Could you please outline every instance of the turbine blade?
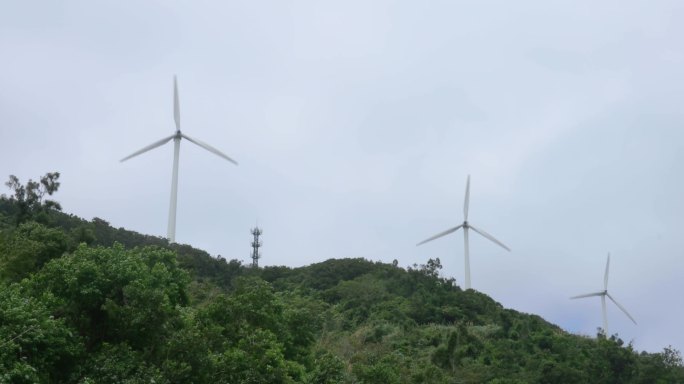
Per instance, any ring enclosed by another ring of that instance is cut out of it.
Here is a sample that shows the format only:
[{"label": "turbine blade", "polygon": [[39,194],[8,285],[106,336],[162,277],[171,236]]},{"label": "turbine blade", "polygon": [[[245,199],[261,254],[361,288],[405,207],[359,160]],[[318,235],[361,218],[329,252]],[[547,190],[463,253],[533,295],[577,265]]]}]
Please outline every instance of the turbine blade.
[{"label": "turbine blade", "polygon": [[498,240],[494,238],[494,237],[483,230],[479,229],[476,228],[471,225],[468,227],[478,233],[484,237],[497,244],[505,249],[510,252],[511,251],[508,247]]},{"label": "turbine blade", "polygon": [[180,130],[180,119],[179,102],[179,98],[177,84],[177,78],[174,74],[174,118],[177,132],[178,131]]},{"label": "turbine blade", "polygon": [[170,135],[172,136],[167,137],[147,146],[122,159],[121,158],[120,162],[123,162],[131,158],[141,154],[164,144],[171,140],[176,136],[174,135]]},{"label": "turbine blade", "polygon": [[221,152],[217,149],[203,142],[196,139],[191,138],[185,134],[181,134],[182,137],[195,144],[227,160],[236,165],[238,165],[238,163],[234,160]]},{"label": "turbine blade", "polygon": [[575,296],[574,296],[569,299],[575,299],[589,297],[597,296],[601,296],[605,294],[604,292],[594,292],[596,293],[592,293]]},{"label": "turbine blade", "polygon": [[470,175],[468,175],[467,180],[466,190],[464,202],[464,221],[468,221],[469,201],[469,197]]},{"label": "turbine blade", "polygon": [[610,294],[606,293],[606,294],[611,301],[621,310],[625,313],[630,320],[636,325],[637,325],[637,323],[632,316],[628,313],[626,309],[615,300]]},{"label": "turbine blade", "polygon": [[417,246],[418,246],[441,237],[447,235],[456,231],[461,228],[464,225],[462,224],[447,230],[429,238],[417,244]]},{"label": "turbine blade", "polygon": [[607,289],[609,274],[610,255],[610,253],[609,252],[608,254],[606,266],[604,278],[604,290],[608,290]]}]

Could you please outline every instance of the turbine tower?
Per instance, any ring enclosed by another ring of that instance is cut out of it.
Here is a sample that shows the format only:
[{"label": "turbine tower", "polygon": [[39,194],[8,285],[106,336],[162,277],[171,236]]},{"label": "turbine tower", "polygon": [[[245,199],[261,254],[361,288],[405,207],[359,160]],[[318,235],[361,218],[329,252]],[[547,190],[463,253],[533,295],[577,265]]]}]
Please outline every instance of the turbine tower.
[{"label": "turbine tower", "polygon": [[180,119],[179,100],[177,82],[176,76],[174,74],[174,118],[176,130],[173,135],[166,137],[143,148],[120,160],[122,162],[163,145],[174,139],[174,153],[172,175],[171,191],[167,233],[167,237],[170,243],[175,243],[176,218],[177,196],[179,153],[181,139],[185,139],[214,154],[236,165],[239,164],[237,162],[215,148],[203,142],[183,134],[180,129]]},{"label": "turbine tower", "polygon": [[465,289],[471,289],[469,254],[469,244],[468,231],[470,229],[507,250],[510,251],[508,247],[483,230],[473,227],[468,221],[469,199],[470,175],[468,175],[465,195],[464,208],[464,222],[456,227],[447,230],[429,238],[417,244],[418,246],[454,232],[463,227],[464,238],[465,260]]},{"label": "turbine tower", "polygon": [[607,289],[609,273],[610,253],[608,253],[607,261],[605,270],[604,279],[604,289],[603,291],[580,295],[572,297],[570,299],[575,299],[588,297],[599,296],[601,297],[602,308],[603,324],[603,329],[606,335],[608,335],[608,326],[606,306],[606,296],[636,325],[637,324],[633,317],[629,314],[625,308],[621,305],[608,293]]}]

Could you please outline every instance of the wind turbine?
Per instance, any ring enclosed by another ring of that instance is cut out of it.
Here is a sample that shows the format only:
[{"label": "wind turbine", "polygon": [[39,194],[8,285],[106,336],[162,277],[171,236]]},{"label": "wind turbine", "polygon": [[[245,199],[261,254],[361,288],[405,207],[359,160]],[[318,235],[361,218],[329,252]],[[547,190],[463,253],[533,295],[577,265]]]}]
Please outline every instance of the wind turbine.
[{"label": "wind turbine", "polygon": [[509,251],[511,250],[501,242],[483,230],[473,227],[468,221],[469,199],[470,175],[468,175],[465,195],[464,210],[464,222],[456,227],[447,230],[429,238],[417,244],[418,246],[454,232],[463,227],[465,254],[465,289],[471,289],[469,254],[469,247],[468,230],[471,229],[482,236]]},{"label": "wind turbine", "polygon": [[167,237],[170,243],[175,243],[176,216],[178,175],[178,170],[180,143],[181,139],[185,139],[218,156],[236,165],[238,163],[217,149],[199,140],[190,137],[182,133],[180,129],[180,119],[179,100],[177,82],[176,76],[174,74],[174,118],[176,127],[176,131],[173,135],[166,137],[143,148],[120,160],[122,162],[163,145],[174,139],[174,153],[169,214],[168,222]]},{"label": "wind turbine", "polygon": [[570,299],[575,299],[596,296],[600,296],[602,305],[603,325],[603,329],[606,335],[608,335],[608,327],[606,307],[606,302],[605,298],[608,297],[635,325],[637,324],[633,317],[629,314],[625,308],[621,305],[608,293],[607,289],[609,273],[610,253],[608,253],[607,261],[605,270],[604,279],[604,290],[599,292],[592,293],[580,295],[572,297]]}]

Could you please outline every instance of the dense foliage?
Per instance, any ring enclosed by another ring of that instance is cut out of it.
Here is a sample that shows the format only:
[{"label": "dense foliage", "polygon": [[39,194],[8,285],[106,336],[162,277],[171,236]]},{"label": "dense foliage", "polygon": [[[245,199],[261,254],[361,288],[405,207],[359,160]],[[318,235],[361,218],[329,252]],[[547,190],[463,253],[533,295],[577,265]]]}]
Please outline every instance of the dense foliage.
[{"label": "dense foliage", "polygon": [[58,211],[55,204],[36,200],[25,210],[15,193],[14,198],[0,197],[0,383],[493,383],[684,383],[684,370],[680,353],[668,347],[660,353],[639,353],[616,336],[598,335],[594,338],[572,335],[538,317],[506,309],[484,294],[471,290],[463,291],[453,280],[439,277],[439,259],[406,268],[359,259],[330,260],[302,268],[270,267],[255,269],[184,245],[168,244],[166,240],[112,227],[102,219],[87,221]]}]

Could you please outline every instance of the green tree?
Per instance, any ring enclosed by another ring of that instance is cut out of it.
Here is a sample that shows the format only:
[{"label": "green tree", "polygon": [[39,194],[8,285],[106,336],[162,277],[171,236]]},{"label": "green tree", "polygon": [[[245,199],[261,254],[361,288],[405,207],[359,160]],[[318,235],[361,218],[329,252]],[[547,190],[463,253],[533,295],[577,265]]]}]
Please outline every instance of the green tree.
[{"label": "green tree", "polygon": [[109,248],[89,248],[82,244],[73,253],[51,261],[40,270],[30,282],[33,293],[39,296],[45,291],[54,296],[53,310],[65,316],[85,339],[87,350],[97,350],[103,341],[113,344],[125,342],[135,350],[147,352],[147,358],[154,358],[159,347],[170,334],[174,324],[180,316],[177,306],[187,305],[186,287],[188,280],[187,274],[179,269],[173,252],[154,247],[139,248],[127,250],[119,244]]},{"label": "green tree", "polygon": [[290,383],[295,382],[291,376],[291,369],[283,356],[283,346],[271,331],[257,328],[241,336],[236,344],[231,346],[221,354],[216,355],[215,360],[216,370],[212,382],[231,383],[259,384],[276,383]]},{"label": "green tree", "polygon": [[147,363],[140,352],[136,352],[125,343],[112,345],[105,342],[98,351],[90,355],[83,369],[83,373],[79,374],[78,383],[83,384],[137,384],[164,383],[168,382],[156,367]]},{"label": "green tree", "polygon": [[46,195],[50,196],[58,190],[60,183],[58,180],[60,176],[60,172],[51,172],[41,177],[39,181],[34,181],[30,179],[25,185],[21,184],[18,178],[14,175],[9,175],[9,180],[5,183],[7,187],[11,189],[13,193],[9,198],[10,201],[16,204],[17,210],[15,214],[15,222],[17,226],[33,217],[39,221],[47,221],[47,213],[51,210],[61,210],[61,205],[54,200],[44,199]]},{"label": "green tree", "polygon": [[682,363],[682,357],[679,351],[671,347],[667,347],[660,353],[650,354],[643,352],[639,355],[639,373],[638,378],[634,383],[641,384],[649,383],[654,384],[680,384],[684,383],[684,366]]},{"label": "green tree", "polygon": [[47,261],[60,256],[71,249],[71,239],[59,229],[50,228],[35,222],[21,223],[17,229],[0,232],[0,280],[11,281],[18,281],[41,268]]},{"label": "green tree", "polygon": [[54,317],[45,302],[30,296],[18,284],[8,285],[0,284],[0,383],[20,383],[57,382],[66,381],[83,354],[80,338],[67,326],[65,318]]},{"label": "green tree", "polygon": [[342,382],[345,378],[344,363],[336,356],[331,353],[326,351],[326,352],[319,353],[314,362],[314,369],[310,374],[307,381],[308,384],[336,384]]}]

